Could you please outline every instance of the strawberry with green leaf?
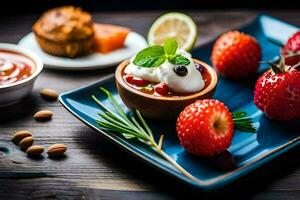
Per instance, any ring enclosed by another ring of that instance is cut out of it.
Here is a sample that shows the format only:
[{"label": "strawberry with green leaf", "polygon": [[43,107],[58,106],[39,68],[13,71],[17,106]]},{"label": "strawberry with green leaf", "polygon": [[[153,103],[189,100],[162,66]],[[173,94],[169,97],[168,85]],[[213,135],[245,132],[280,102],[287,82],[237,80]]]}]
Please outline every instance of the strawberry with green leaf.
[{"label": "strawberry with green leaf", "polygon": [[289,65],[285,64],[286,58],[282,57],[278,65],[270,63],[271,69],[260,76],[256,83],[255,87],[254,96],[254,102],[258,108],[266,114],[270,118],[277,120],[283,121],[295,119],[300,117],[300,63],[293,65]]},{"label": "strawberry with green leaf", "polygon": [[177,119],[176,128],[181,145],[189,152],[195,155],[202,156],[213,156],[225,151],[230,145],[232,141],[233,133],[235,128],[245,132],[256,132],[256,131],[251,118],[247,117],[247,113],[243,112],[237,112],[231,113],[225,104],[216,99],[205,99],[203,100],[198,100],[188,106],[182,111]]}]

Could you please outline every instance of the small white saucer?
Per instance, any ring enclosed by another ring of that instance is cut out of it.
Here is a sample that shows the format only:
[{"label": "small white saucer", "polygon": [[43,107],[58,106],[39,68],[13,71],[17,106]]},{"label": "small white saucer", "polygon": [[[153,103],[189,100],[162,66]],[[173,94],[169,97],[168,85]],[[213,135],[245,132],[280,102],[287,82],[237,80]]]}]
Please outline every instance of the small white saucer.
[{"label": "small white saucer", "polygon": [[25,36],[19,41],[18,45],[33,51],[40,57],[45,65],[44,67],[49,68],[55,69],[70,70],[84,70],[99,69],[107,67],[116,65],[125,60],[133,56],[138,52],[146,47],[147,47],[147,43],[144,37],[139,34],[135,32],[130,32],[127,37],[125,43],[125,47],[121,49],[116,50],[108,54],[94,53],[84,56],[76,58],[69,58],[53,56],[44,52],[39,46],[32,32]]}]

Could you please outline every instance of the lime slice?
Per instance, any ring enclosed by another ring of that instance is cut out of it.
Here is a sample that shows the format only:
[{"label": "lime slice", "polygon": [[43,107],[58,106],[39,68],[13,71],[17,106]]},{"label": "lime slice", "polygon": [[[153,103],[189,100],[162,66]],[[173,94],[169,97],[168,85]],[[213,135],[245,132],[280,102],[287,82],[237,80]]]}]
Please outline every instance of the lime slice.
[{"label": "lime slice", "polygon": [[148,41],[149,45],[162,45],[165,39],[172,38],[176,39],[179,44],[179,47],[189,52],[194,47],[197,37],[197,26],[192,18],[182,13],[172,12],[163,15],[158,18],[152,25],[148,33]]}]

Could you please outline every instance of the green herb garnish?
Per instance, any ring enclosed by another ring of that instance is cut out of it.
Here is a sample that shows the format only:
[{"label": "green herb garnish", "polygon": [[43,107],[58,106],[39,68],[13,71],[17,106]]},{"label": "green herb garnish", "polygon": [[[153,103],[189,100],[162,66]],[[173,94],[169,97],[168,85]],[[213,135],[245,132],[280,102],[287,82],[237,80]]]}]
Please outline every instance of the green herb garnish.
[{"label": "green herb garnish", "polygon": [[135,65],[145,67],[157,67],[161,65],[165,60],[165,55],[164,48],[161,46],[152,46],[144,49],[137,54],[133,62]]},{"label": "green herb garnish", "polygon": [[181,55],[176,55],[174,56],[168,60],[169,62],[175,65],[182,65],[184,66],[190,64],[190,61],[185,57]]},{"label": "green herb garnish", "polygon": [[164,47],[164,51],[167,57],[171,57],[175,55],[179,45],[178,44],[176,40],[172,39],[166,39],[164,42],[163,49]]},{"label": "green herb garnish", "polygon": [[184,66],[190,64],[190,60],[185,57],[181,55],[177,55],[176,52],[178,48],[178,44],[176,40],[172,39],[166,39],[163,46],[159,46],[157,45],[148,47],[139,52],[136,56],[133,62],[134,64],[138,66],[151,68],[152,67],[157,67],[167,60],[171,63],[175,65],[182,65]]},{"label": "green herb garnish", "polygon": [[248,132],[255,133],[257,132],[256,128],[253,126],[253,122],[251,118],[248,117],[246,112],[234,112],[233,111],[232,116],[234,123],[234,127],[239,130],[244,132]]},{"label": "green herb garnish", "polygon": [[103,112],[98,114],[102,119],[97,121],[100,128],[104,130],[110,131],[121,134],[127,139],[136,139],[141,142],[147,145],[160,155],[167,161],[171,164],[180,172],[189,178],[195,181],[199,182],[199,180],[189,173],[167,154],[162,150],[164,136],[162,134],[158,142],[155,141],[153,134],[151,130],[142,116],[138,110],[136,110],[136,115],[138,120],[133,116],[128,117],[119,105],[113,96],[109,91],[104,88],[100,87],[100,90],[106,94],[115,111],[115,112],[109,109],[103,104],[93,95],[91,96],[94,100],[100,107]]}]

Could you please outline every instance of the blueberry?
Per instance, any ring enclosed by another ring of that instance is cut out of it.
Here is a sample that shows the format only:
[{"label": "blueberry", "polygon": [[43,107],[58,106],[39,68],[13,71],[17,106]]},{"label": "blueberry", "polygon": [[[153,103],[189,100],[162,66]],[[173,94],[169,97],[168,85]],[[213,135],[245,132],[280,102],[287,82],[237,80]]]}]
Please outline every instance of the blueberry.
[{"label": "blueberry", "polygon": [[186,67],[181,65],[177,65],[175,66],[174,66],[173,70],[177,75],[183,77],[181,76],[186,76],[188,73],[188,71]]},{"label": "blueberry", "polygon": [[195,66],[197,70],[201,73],[203,73],[204,69],[205,68],[201,65],[197,63],[195,63]]}]

